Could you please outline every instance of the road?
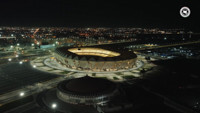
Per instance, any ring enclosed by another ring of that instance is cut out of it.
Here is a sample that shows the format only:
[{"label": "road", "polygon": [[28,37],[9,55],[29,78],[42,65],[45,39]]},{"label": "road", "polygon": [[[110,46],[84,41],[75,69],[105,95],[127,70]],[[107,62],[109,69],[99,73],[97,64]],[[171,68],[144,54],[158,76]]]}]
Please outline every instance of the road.
[{"label": "road", "polygon": [[[25,97],[32,95],[36,93],[42,92],[43,90],[50,89],[57,86],[58,83],[64,80],[66,80],[66,78],[67,77],[63,76],[56,78],[46,81],[42,82],[38,84],[39,83],[36,83],[30,86],[26,86],[23,88],[7,93],[0,95],[0,106],[11,102],[22,98]],[[20,96],[20,92],[21,94],[23,91],[24,95],[25,96]],[[68,73],[68,75],[65,75],[67,76],[71,74],[72,73]],[[68,77],[67,79],[72,79]]]},{"label": "road", "polygon": [[49,73],[46,73],[33,68],[30,64],[29,62],[21,64],[12,62],[12,63],[1,65],[0,66],[0,105],[7,103],[14,100],[15,99],[19,99],[19,93],[21,92],[25,92],[25,94],[30,94],[35,93],[39,91],[41,91],[47,88],[50,88],[54,86],[59,82],[62,80],[64,80],[63,76],[58,75]]},{"label": "road", "polygon": [[200,43],[200,41],[193,41],[191,42],[179,43],[167,45],[154,46],[146,48],[134,49],[134,51],[148,50],[161,48],[172,47],[177,46],[186,45],[193,44]]}]

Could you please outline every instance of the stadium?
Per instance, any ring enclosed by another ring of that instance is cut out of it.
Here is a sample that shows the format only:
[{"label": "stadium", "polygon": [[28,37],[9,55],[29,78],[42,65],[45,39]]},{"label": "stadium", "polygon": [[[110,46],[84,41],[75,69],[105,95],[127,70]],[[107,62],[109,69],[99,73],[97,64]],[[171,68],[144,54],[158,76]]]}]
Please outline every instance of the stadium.
[{"label": "stadium", "polygon": [[94,105],[98,104],[101,105],[105,104],[106,103],[114,96],[118,93],[117,86],[115,83],[111,82],[108,80],[100,78],[94,78],[87,76],[79,78],[68,80],[62,82],[58,84],[57,89],[57,97],[61,100],[67,103],[74,104]]},{"label": "stadium", "polygon": [[58,62],[59,62],[65,67],[77,70],[83,71],[93,71],[97,72],[110,71],[115,71],[129,69],[133,68],[137,65],[135,65],[137,57],[137,55],[130,51],[129,51],[126,49],[121,50],[121,49],[105,47],[104,48],[92,47],[84,47],[76,48],[62,47],[58,47],[60,48],[56,48],[55,52],[53,52],[53,55]]}]

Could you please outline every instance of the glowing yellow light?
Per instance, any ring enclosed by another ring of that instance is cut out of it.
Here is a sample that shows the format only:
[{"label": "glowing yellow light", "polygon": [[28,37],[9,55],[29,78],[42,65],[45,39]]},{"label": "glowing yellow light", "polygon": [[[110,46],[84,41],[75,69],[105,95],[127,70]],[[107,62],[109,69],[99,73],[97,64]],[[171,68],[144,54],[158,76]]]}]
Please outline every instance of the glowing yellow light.
[{"label": "glowing yellow light", "polygon": [[93,56],[108,57],[115,57],[120,55],[120,53],[115,52],[99,48],[72,48],[67,50],[78,55],[89,55]]}]

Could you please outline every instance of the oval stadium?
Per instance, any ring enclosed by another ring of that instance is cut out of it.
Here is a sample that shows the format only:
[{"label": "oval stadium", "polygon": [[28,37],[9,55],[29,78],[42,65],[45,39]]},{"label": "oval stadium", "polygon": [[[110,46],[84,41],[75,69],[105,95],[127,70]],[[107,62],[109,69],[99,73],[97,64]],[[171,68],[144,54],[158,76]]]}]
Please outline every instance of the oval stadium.
[{"label": "oval stadium", "polygon": [[129,69],[135,67],[136,59],[137,59],[137,55],[132,52],[127,50],[127,49],[120,50],[120,49],[106,47],[102,48],[94,47],[81,47],[77,48],[63,47],[58,47],[60,48],[56,48],[55,52],[53,52],[53,55],[56,59],[59,62],[65,67],[77,70],[92,71],[98,72],[107,71],[116,71],[120,70]]}]

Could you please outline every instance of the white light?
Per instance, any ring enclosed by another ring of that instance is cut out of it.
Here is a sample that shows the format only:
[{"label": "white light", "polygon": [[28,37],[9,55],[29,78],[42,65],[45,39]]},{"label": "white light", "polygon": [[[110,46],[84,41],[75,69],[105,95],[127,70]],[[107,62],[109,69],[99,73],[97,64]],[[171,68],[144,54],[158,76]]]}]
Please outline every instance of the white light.
[{"label": "white light", "polygon": [[55,46],[55,44],[52,45]]},{"label": "white light", "polygon": [[57,104],[54,103],[50,106],[54,109],[57,107]]},{"label": "white light", "polygon": [[12,44],[10,47],[13,48]]},{"label": "white light", "polygon": [[34,68],[36,68],[36,65],[33,65]]},{"label": "white light", "polygon": [[12,37],[15,35],[11,34]]},{"label": "white light", "polygon": [[31,45],[34,46],[34,44]]},{"label": "white light", "polygon": [[16,57],[19,57],[19,55],[16,55]]},{"label": "white light", "polygon": [[25,95],[24,94],[26,93],[22,92],[20,94],[21,97]]},{"label": "white light", "polygon": [[10,59],[9,57],[8,61],[12,61],[11,57]]},{"label": "white light", "polygon": [[37,46],[38,45],[41,43],[37,42]]},{"label": "white light", "polygon": [[21,45],[19,44],[18,42],[17,46]]},{"label": "white light", "polygon": [[20,60],[19,64],[23,64],[22,60],[21,62]]}]

